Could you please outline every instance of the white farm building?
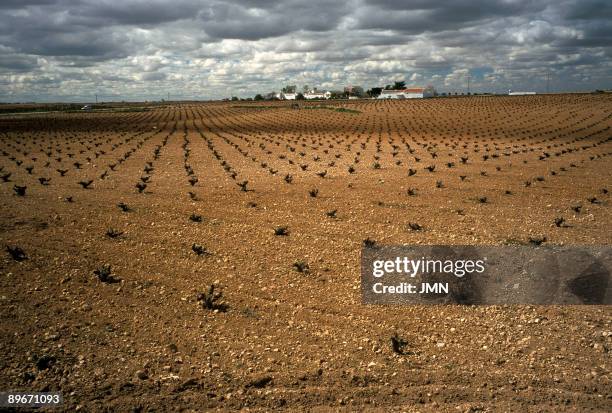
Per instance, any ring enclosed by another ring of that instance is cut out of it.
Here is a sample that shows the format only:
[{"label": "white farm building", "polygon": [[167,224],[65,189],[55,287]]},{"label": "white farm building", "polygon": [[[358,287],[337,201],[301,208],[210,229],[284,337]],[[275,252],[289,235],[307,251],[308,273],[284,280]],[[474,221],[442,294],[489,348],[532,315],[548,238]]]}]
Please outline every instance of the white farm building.
[{"label": "white farm building", "polygon": [[537,93],[531,91],[527,92],[517,91],[512,91],[510,89],[508,95],[511,96],[517,96],[530,95],[534,95]]},{"label": "white farm building", "polygon": [[296,100],[297,94],[295,93],[281,93],[280,95],[280,99],[283,100]]},{"label": "white farm building", "polygon": [[380,96],[379,94],[378,99],[404,99],[434,97],[435,91],[431,85],[426,87],[420,87],[410,88],[395,90],[382,90]]},{"label": "white farm building", "polygon": [[330,91],[321,92],[317,91],[310,91],[312,92],[304,93],[304,98],[308,100],[313,99],[328,99],[332,96]]}]

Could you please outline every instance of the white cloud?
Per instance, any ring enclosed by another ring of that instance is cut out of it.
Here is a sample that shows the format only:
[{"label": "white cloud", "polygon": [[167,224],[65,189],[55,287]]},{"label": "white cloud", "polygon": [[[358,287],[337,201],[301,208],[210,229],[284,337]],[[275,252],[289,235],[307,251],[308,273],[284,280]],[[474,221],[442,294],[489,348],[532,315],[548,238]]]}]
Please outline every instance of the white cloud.
[{"label": "white cloud", "polygon": [[544,88],[538,77],[549,70],[557,87],[572,90],[612,87],[610,73],[612,62],[612,29],[596,2],[571,0],[559,3],[551,0],[515,1],[456,0],[451,4],[435,0],[406,2],[390,0],[352,0],[348,2],[317,0],[302,2],[295,0],[263,1],[177,0],[172,3],[160,1],[124,0],[120,2],[84,0],[60,1],[21,7],[16,1],[0,5],[0,95],[12,100],[88,99],[97,92],[127,99],[157,99],[169,92],[175,97],[196,98],[218,98],[239,92],[243,97],[280,88],[286,83],[340,89],[345,85],[380,86],[400,79],[413,84],[432,83],[441,90],[464,90],[469,72],[474,90],[499,90],[522,87]]}]

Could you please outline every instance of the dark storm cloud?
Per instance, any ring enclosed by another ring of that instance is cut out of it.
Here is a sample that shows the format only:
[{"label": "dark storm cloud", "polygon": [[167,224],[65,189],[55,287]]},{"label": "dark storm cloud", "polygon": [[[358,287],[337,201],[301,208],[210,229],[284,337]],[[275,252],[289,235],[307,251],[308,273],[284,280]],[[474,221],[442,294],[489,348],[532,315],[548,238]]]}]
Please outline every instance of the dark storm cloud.
[{"label": "dark storm cloud", "polygon": [[561,47],[567,46],[568,47],[576,46],[583,47],[597,47],[610,48],[612,44],[612,20],[597,20],[591,21],[585,24],[579,24],[575,26],[580,28],[583,34],[583,36],[571,39],[561,39],[557,45]]},{"label": "dark storm cloud", "polygon": [[102,60],[118,58],[126,55],[124,48],[126,43],[122,33],[79,24],[66,17],[68,12],[63,13],[55,9],[36,8],[32,10],[26,10],[22,13],[15,15],[10,11],[4,14],[0,11],[0,19],[7,23],[0,28],[0,44],[10,47],[20,52],[44,56],[55,56],[59,57],[72,56],[84,56],[96,60]]},{"label": "dark storm cloud", "polygon": [[0,9],[22,9],[31,6],[49,5],[57,2],[53,0],[3,0],[0,4]]},{"label": "dark storm cloud", "polygon": [[164,73],[157,72],[155,73],[146,73],[142,74],[141,79],[145,81],[157,81],[166,79],[167,75]]},{"label": "dark storm cloud", "polygon": [[265,2],[261,1],[237,2],[224,2],[214,3],[201,11],[199,16],[204,23],[203,30],[208,34],[216,38],[222,38],[252,40],[279,36],[300,30],[319,31],[329,31],[334,29],[347,12],[347,6],[341,2],[330,0],[294,1]]},{"label": "dark storm cloud", "polygon": [[146,0],[126,1],[102,0],[104,1],[87,2],[69,12],[76,17],[87,18],[94,22],[116,25],[154,25],[179,20],[192,18],[196,12],[197,13],[201,7],[197,1],[175,0],[171,1],[157,0]]},{"label": "dark storm cloud", "polygon": [[443,1],[413,0],[406,1],[400,0],[368,0],[359,13],[357,27],[365,29],[389,29],[412,33],[433,32],[444,30],[461,28],[467,25],[487,19],[507,17],[540,11],[544,8],[543,2],[529,1],[454,0]]},{"label": "dark storm cloud", "polygon": [[107,59],[125,57],[126,53],[122,46],[121,37],[114,34],[107,36],[103,33],[89,32],[82,31],[74,34],[54,33],[38,39],[38,42],[32,44],[26,51],[44,56],[57,56],[61,57],[70,56],[76,56],[93,57],[105,60]]},{"label": "dark storm cloud", "polygon": [[610,19],[612,19],[612,2],[605,0],[580,0],[582,1],[569,3],[565,12],[565,18],[572,20]]},{"label": "dark storm cloud", "polygon": [[506,1],[484,0],[444,0],[440,1],[420,0],[367,0],[366,5],[383,10],[387,10],[395,12],[404,11],[426,10],[433,16],[439,17],[441,21],[464,21],[466,22],[476,20],[486,17],[494,17],[515,15],[529,11],[542,8],[542,6],[536,6],[542,2],[530,1]]},{"label": "dark storm cloud", "polygon": [[18,73],[27,72],[33,70],[38,66],[37,62],[37,58],[33,56],[12,53],[10,52],[6,52],[0,49],[0,72],[9,72]]},{"label": "dark storm cloud", "polygon": [[[194,97],[205,91],[207,97],[221,97],[238,90],[252,94],[280,87],[279,82],[300,83],[338,89],[348,83],[370,86],[389,83],[389,79],[405,79],[412,83],[432,83],[441,90],[461,87],[470,68],[489,67],[488,76],[473,75],[474,87],[503,89],[533,78],[533,74],[550,70],[567,89],[611,87],[610,72],[612,64],[612,2],[603,0],[277,0],[0,0],[0,95],[16,97],[25,92],[51,96],[59,90],[71,90],[74,97],[91,93],[91,87],[119,91],[129,90],[135,96],[145,96],[149,89],[190,90]],[[576,83],[588,78],[591,83]]]}]

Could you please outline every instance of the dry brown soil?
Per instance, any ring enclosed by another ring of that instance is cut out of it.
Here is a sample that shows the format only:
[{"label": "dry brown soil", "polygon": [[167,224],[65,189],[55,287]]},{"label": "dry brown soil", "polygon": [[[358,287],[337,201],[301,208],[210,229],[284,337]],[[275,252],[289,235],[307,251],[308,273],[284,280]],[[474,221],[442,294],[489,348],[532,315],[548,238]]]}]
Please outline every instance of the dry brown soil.
[{"label": "dry brown soil", "polygon": [[[382,244],[488,244],[524,243],[539,238],[550,244],[609,244],[612,240],[611,178],[612,172],[612,95],[574,95],[482,97],[385,102],[377,101],[340,102],[326,108],[296,109],[282,103],[182,103],[141,112],[44,114],[0,117],[0,246],[3,250],[0,260],[0,390],[62,391],[65,411],[172,411],[233,410],[465,412],[490,411],[612,411],[610,356],[612,348],[612,310],[604,306],[375,306],[360,304],[360,248],[366,237]],[[209,310],[197,298],[213,284],[222,295]],[[394,354],[390,339],[395,333],[407,342],[404,355]],[[95,273],[110,264],[114,282],[102,282]],[[4,247],[20,247],[28,258],[16,262]],[[17,195],[13,186],[27,186],[25,196]],[[424,230],[411,232],[407,223],[418,223]],[[286,227],[288,235],[274,235],[277,228]],[[297,272],[296,261],[309,266]],[[148,180],[141,193],[135,186]],[[87,190],[79,183],[93,180]]]}]

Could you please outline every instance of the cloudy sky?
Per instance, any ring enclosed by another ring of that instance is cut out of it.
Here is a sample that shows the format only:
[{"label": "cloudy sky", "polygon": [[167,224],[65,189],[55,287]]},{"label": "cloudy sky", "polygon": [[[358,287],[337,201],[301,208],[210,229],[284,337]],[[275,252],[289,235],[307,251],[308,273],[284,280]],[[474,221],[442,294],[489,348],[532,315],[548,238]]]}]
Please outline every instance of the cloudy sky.
[{"label": "cloudy sky", "polygon": [[104,100],[128,100],[159,99],[170,94],[171,99],[210,99],[235,95],[243,97],[279,89],[286,84],[307,85],[339,90],[346,85],[377,86],[404,79],[409,85],[433,85],[442,92],[465,92],[469,75],[473,91],[503,91],[508,89],[545,91],[548,72],[552,91],[612,88],[612,0],[354,0],[343,2],[339,0],[203,0],[0,0],[0,101],[91,101],[96,93]]}]

